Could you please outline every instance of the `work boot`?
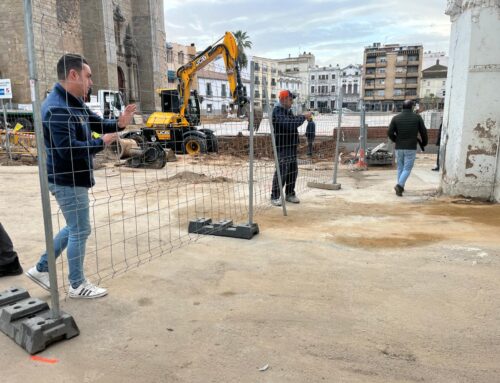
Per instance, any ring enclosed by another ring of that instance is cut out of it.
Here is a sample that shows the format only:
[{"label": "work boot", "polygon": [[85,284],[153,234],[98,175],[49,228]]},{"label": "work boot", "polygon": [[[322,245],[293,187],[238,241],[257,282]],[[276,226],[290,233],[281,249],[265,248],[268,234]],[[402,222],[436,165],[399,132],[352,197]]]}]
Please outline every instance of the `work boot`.
[{"label": "work boot", "polygon": [[15,259],[14,261],[8,264],[1,266],[0,267],[0,277],[8,276],[12,276],[19,275],[23,273],[23,270],[19,262],[19,259]]},{"label": "work boot", "polygon": [[396,184],[394,188],[395,191],[397,196],[403,196],[403,194],[404,188],[398,184]]}]

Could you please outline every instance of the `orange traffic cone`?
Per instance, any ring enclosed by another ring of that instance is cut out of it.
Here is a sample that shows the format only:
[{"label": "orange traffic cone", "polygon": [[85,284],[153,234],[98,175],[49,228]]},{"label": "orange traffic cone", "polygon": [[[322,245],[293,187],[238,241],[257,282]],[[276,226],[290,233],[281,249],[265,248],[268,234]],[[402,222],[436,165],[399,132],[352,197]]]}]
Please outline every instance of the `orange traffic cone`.
[{"label": "orange traffic cone", "polygon": [[357,168],[359,170],[366,170],[368,166],[365,160],[365,151],[362,149],[360,149],[359,154],[359,159],[357,163],[355,164],[355,168]]}]

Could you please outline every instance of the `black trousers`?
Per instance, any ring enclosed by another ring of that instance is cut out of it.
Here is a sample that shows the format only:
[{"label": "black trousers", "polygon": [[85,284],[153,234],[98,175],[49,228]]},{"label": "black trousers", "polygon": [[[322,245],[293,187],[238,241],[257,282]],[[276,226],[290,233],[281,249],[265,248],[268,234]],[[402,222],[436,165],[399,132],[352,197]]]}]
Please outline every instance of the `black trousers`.
[{"label": "black trousers", "polygon": [[[295,195],[295,186],[298,173],[297,154],[296,148],[283,151],[278,151],[278,158],[281,177],[282,185],[285,186],[285,196]],[[280,194],[277,171],[276,170],[273,179],[271,198],[274,199],[280,199]]]},{"label": "black trousers", "polygon": [[308,137],[307,142],[307,154],[308,156],[312,156],[313,154],[313,148],[314,138],[310,139]]},{"label": "black trousers", "polygon": [[18,259],[18,255],[14,250],[12,241],[0,222],[0,266],[4,266],[10,264],[14,262]]}]

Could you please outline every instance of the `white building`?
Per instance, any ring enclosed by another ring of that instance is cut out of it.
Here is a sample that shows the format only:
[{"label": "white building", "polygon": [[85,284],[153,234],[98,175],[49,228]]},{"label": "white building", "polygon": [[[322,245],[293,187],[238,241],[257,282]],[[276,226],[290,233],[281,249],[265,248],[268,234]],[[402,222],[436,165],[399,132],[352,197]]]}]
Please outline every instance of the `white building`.
[{"label": "white building", "polygon": [[[361,87],[361,65],[355,65],[351,64],[342,69],[338,66],[319,67],[309,68],[309,94],[307,108],[318,110],[321,113],[327,113],[342,107],[354,110],[358,110],[360,101]],[[340,99],[340,90],[343,89],[343,100],[342,105],[339,105]]]},{"label": "white building", "polygon": [[[201,114],[206,116],[215,115],[224,115],[237,113],[231,94],[230,87],[225,68],[224,63],[222,59],[218,59],[199,72],[197,76],[198,91],[200,96],[200,101]],[[242,77],[242,82],[245,89],[245,94],[250,96],[250,82],[248,78]]]},{"label": "white building", "polygon": [[284,74],[288,76],[293,77],[301,81],[300,90],[300,101],[304,107],[309,97],[309,68],[315,67],[315,57],[311,52],[307,53],[305,52],[297,57],[291,57],[290,54],[288,58],[280,59],[277,60],[278,64],[278,70]]},{"label": "white building", "polygon": [[434,65],[422,71],[422,75],[420,89],[420,103],[424,104],[425,109],[443,109],[444,105],[444,100],[446,93],[447,67],[440,64],[439,58]]},{"label": "white building", "polygon": [[448,57],[445,52],[438,52],[426,51],[423,55],[422,70],[424,70],[436,64],[436,61],[439,60],[439,63],[444,66],[448,66]]},{"label": "white building", "polygon": [[362,69],[361,65],[355,65],[351,64],[341,69],[340,77],[343,94],[343,100],[342,107],[350,109],[355,111],[359,109],[360,101],[362,78]]}]

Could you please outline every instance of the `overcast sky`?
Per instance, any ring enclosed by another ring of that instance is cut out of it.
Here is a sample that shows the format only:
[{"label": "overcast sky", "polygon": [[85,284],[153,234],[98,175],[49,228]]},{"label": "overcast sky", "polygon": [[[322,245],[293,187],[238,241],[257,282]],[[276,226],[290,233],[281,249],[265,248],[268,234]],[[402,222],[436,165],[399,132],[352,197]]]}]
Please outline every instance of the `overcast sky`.
[{"label": "overcast sky", "polygon": [[317,65],[338,64],[344,66],[353,63],[362,63],[364,47],[374,42],[407,44],[422,43],[425,50],[448,52],[450,25],[449,17],[443,14],[447,0],[291,0],[285,1],[265,0],[164,0],[167,41],[180,43],[186,45],[194,42],[200,51],[220,37],[227,31],[245,30],[253,43],[253,49],[248,54],[272,58],[283,58],[306,51],[315,54]]}]

